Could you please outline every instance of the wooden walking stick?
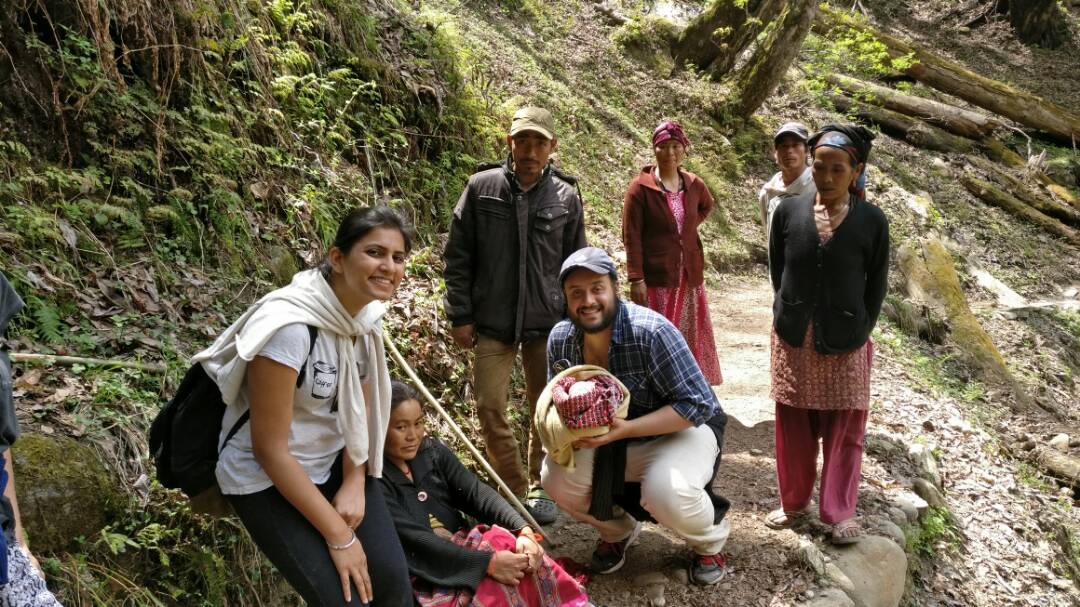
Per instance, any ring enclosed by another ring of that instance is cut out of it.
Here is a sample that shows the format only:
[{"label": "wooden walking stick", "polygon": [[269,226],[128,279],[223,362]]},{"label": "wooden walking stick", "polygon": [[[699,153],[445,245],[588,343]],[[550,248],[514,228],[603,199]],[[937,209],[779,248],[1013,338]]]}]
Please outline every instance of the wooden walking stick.
[{"label": "wooden walking stick", "polygon": [[[475,459],[498,486],[511,503],[537,533],[541,533],[542,528],[478,450],[472,443],[464,432],[426,387],[423,382],[403,357],[385,331],[382,334],[384,344],[394,360],[401,368],[429,403],[450,426],[455,435],[468,449]],[[557,543],[545,536],[545,541],[552,547],[556,547]]]}]

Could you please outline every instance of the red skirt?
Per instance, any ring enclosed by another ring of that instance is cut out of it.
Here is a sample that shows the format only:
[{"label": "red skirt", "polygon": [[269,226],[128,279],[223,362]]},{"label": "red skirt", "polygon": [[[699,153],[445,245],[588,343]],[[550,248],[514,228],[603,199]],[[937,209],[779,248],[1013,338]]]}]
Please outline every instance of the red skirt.
[{"label": "red skirt", "polygon": [[649,307],[663,315],[677,327],[684,337],[704,376],[710,385],[719,385],[723,382],[704,285],[688,287],[687,275],[684,271],[677,287],[647,287],[647,292]]}]

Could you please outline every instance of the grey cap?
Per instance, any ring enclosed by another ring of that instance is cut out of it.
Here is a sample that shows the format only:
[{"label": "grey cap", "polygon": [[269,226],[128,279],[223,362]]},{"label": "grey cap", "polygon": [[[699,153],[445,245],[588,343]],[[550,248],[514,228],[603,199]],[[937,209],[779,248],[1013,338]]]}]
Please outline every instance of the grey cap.
[{"label": "grey cap", "polygon": [[798,137],[804,142],[808,140],[809,134],[807,127],[803,124],[799,122],[787,122],[781,126],[774,136],[774,143],[782,136],[786,134],[792,134]]},{"label": "grey cap", "polygon": [[568,274],[577,269],[584,268],[598,274],[606,275],[616,272],[616,264],[604,250],[594,247],[585,247],[574,252],[563,262],[559,275],[560,285],[564,282]]}]

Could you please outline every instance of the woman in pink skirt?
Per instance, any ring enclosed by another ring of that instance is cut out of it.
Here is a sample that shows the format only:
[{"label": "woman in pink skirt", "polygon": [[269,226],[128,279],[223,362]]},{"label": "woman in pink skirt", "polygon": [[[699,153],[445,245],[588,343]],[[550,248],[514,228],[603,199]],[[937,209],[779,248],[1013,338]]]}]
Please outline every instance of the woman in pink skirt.
[{"label": "woman in pink skirt", "polygon": [[889,243],[888,221],[881,210],[863,198],[859,178],[864,171],[874,135],[862,126],[827,125],[807,141],[813,158],[812,173],[817,191],[785,199],[773,217],[770,245],[770,272],[775,295],[771,354],[772,398],[776,403],[776,458],[781,507],[767,515],[765,523],[772,528],[786,528],[808,516],[814,486],[820,439],[823,458],[819,496],[820,520],[832,526],[832,542],[852,543],[862,536],[855,515],[869,397],[872,344],[869,337],[879,315],[887,287]]},{"label": "woman in pink skirt", "polygon": [[704,255],[697,229],[714,207],[714,199],[702,179],[680,167],[690,143],[678,122],[664,121],[654,130],[652,142],[656,163],[644,167],[631,183],[625,196],[623,215],[623,240],[626,251],[631,301],[647,306],[662,314],[680,330],[704,375],[711,385],[719,385],[722,380],[704,286]]}]

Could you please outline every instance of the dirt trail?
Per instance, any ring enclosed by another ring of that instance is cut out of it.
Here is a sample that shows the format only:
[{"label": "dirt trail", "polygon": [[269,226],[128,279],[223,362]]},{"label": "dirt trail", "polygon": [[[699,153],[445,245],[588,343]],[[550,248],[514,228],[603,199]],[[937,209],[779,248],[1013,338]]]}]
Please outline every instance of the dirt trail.
[{"label": "dirt trail", "polygon": [[[691,554],[683,541],[665,528],[647,523],[639,540],[629,551],[625,567],[613,575],[593,577],[588,586],[590,596],[597,604],[612,607],[648,605],[644,582],[657,571],[665,575],[665,598],[668,605],[712,607],[716,605],[765,606],[792,605],[800,594],[814,585],[810,572],[790,562],[794,533],[771,531],[763,525],[763,517],[777,499],[773,450],[773,404],[768,398],[769,380],[769,334],[772,294],[765,276],[759,277],[726,277],[721,286],[709,290],[710,307],[724,383],[716,389],[722,405],[729,416],[722,463],[714,486],[733,502],[728,518],[733,531],[725,549],[729,554],[729,575],[716,586],[705,588],[688,585],[685,572]],[[562,517],[552,528],[554,539],[561,543],[555,552],[587,563],[598,536],[592,528]]]}]

